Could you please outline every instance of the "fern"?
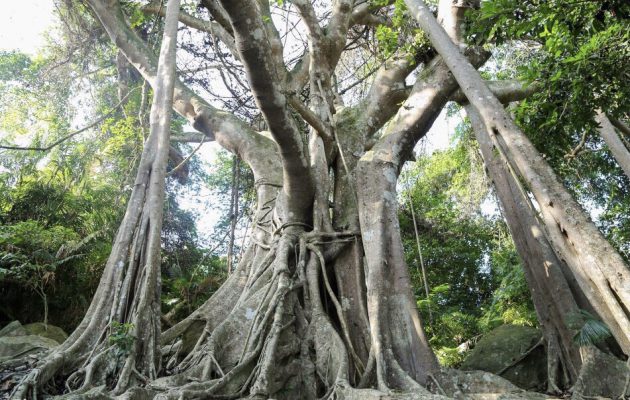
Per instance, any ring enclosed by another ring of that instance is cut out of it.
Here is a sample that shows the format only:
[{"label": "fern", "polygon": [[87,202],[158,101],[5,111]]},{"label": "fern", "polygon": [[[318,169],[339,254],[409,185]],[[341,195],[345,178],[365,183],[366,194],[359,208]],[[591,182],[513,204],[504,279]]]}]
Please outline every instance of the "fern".
[{"label": "fern", "polygon": [[607,325],[588,312],[580,309],[578,312],[571,315],[567,318],[567,323],[570,328],[576,330],[573,340],[579,347],[583,347],[596,344],[603,341],[612,336],[611,332]]}]

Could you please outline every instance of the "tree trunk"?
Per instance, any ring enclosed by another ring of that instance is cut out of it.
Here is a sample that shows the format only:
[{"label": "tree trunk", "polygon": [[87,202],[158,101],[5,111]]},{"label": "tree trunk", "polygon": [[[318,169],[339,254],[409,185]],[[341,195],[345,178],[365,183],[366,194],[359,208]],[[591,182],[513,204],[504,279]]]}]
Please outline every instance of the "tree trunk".
[{"label": "tree trunk", "polygon": [[240,159],[235,155],[232,160],[232,178],[230,202],[230,225],[227,255],[227,266],[228,274],[232,274],[234,267],[234,248],[236,225],[238,220],[239,206],[239,195],[240,173]]},{"label": "tree trunk", "polygon": [[179,8],[179,0],[169,0],[158,70],[158,78],[150,117],[151,131],[145,145],[130,200],[96,293],[84,319],[66,341],[43,360],[33,372],[26,377],[14,393],[14,398],[25,398],[29,392],[51,379],[61,369],[68,375],[66,387],[78,393],[85,392],[95,386],[106,384],[115,393],[121,393],[138,383],[157,378],[161,360],[159,344],[160,328],[160,242],[165,189],[165,180],[169,149],[170,124],[175,74],[175,53],[177,45],[177,28]]},{"label": "tree trunk", "polygon": [[[422,397],[440,369],[426,338],[413,296],[398,224],[396,186],[400,170],[458,86],[445,59],[426,49],[415,55],[403,54],[379,67],[367,97],[355,106],[345,108],[335,104],[334,75],[350,29],[371,10],[349,0],[334,0],[329,17],[320,22],[311,1],[292,0],[307,30],[308,47],[293,71],[285,66],[282,41],[273,23],[269,2],[252,0],[228,1],[201,0],[214,19],[210,22],[180,15],[181,21],[204,29],[221,40],[243,66],[253,96],[271,136],[258,132],[230,113],[216,109],[179,82],[175,82],[174,109],[189,120],[209,140],[215,140],[246,162],[254,173],[257,200],[249,246],[225,284],[199,309],[160,335],[164,363],[158,379],[154,372],[128,360],[111,371],[94,361],[105,350],[107,321],[134,322],[134,354],[144,354],[146,341],[151,349],[160,330],[152,325],[160,312],[155,307],[143,325],[126,316],[133,313],[136,300],[154,304],[156,292],[138,283],[150,250],[158,248],[156,240],[144,246],[148,230],[155,232],[154,210],[160,201],[139,190],[156,178],[154,165],[143,161],[129,207],[94,302],[81,326],[51,359],[59,364],[48,368],[35,383],[40,388],[63,368],[82,370],[62,360],[77,358],[76,365],[87,360],[90,370],[82,381],[112,387],[111,379],[87,379],[90,373],[119,377],[119,370],[131,371],[137,387],[125,394],[168,399],[217,398],[246,398],[309,399],[337,397],[353,400],[369,397]],[[108,34],[135,69],[155,88],[161,80],[159,66],[147,46],[128,26],[118,0],[87,0]],[[446,20],[456,36],[463,13],[448,7],[451,0],[442,0],[441,13],[453,11]],[[412,89],[404,84],[416,65],[422,65]],[[482,63],[488,54],[468,50],[474,65]],[[306,105],[296,95],[308,86],[309,99]],[[152,133],[144,150],[150,155],[156,140]],[[114,395],[133,383],[120,379]],[[298,114],[311,127],[308,131],[295,121]],[[83,371],[69,378],[72,390]],[[111,318],[96,318],[103,315],[121,310]],[[143,213],[145,200],[154,199]],[[94,358],[85,349],[96,349]],[[137,331],[149,326],[149,333]]]},{"label": "tree trunk", "polygon": [[549,240],[571,269],[582,289],[597,312],[608,326],[625,353],[630,355],[630,271],[620,255],[616,252],[558,179],[551,168],[535,149],[531,143],[509,117],[500,103],[484,83],[479,74],[470,64],[436,21],[429,8],[420,0],[405,0],[415,19],[428,35],[432,44],[444,59],[471,104],[479,113],[496,146],[504,151],[513,167],[528,185],[540,207]]},{"label": "tree trunk", "polygon": [[567,267],[556,255],[545,235],[532,204],[524,191],[522,184],[518,182],[510,168],[499,155],[477,111],[468,104],[466,109],[482,154],[487,172],[493,183],[505,218],[520,257],[539,321],[546,341],[548,366],[548,392],[561,392],[561,388],[565,389],[575,382],[579,372],[581,361],[579,350],[573,339],[575,332],[567,326],[567,317],[578,316],[579,307],[563,273]]}]

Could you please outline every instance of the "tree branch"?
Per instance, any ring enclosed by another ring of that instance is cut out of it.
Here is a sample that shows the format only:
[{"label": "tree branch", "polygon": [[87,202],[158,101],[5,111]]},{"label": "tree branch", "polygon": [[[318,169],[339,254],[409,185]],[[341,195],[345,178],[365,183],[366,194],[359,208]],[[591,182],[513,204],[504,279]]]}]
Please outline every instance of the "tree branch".
[{"label": "tree branch", "polygon": [[323,32],[322,28],[320,25],[313,6],[310,0],[294,0],[293,3],[296,7],[310,35],[314,37],[323,37]]},{"label": "tree branch", "polygon": [[284,194],[288,200],[287,219],[307,220],[312,201],[313,189],[302,137],[289,110],[283,86],[286,69],[283,62],[279,63],[271,47],[271,38],[265,35],[266,29],[257,5],[253,0],[238,1],[220,0],[231,21],[236,43],[247,73],[248,79],[258,105],[273,137],[279,146],[283,164],[284,184]]},{"label": "tree branch", "polygon": [[331,134],[325,126],[321,119],[305,105],[294,95],[288,95],[289,103],[293,109],[297,111],[300,115],[311,127],[317,131],[319,135],[330,138]]},{"label": "tree branch", "polygon": [[[264,174],[266,179],[279,183],[281,181],[274,164],[279,162],[276,144],[268,138],[255,132],[245,123],[230,113],[215,108],[194,93],[179,81],[176,80],[173,107],[176,111],[192,123],[193,127],[201,132],[211,140],[217,140],[224,148],[238,155],[249,164],[257,178]],[[150,84],[154,87],[157,74],[157,61],[155,56],[147,46],[129,27],[126,22],[118,1],[114,0],[88,0],[89,4],[104,27],[111,39],[129,61]]]},{"label": "tree branch", "polygon": [[375,11],[369,2],[365,2],[353,8],[353,10],[350,19],[350,26],[359,25],[372,26],[385,25],[389,25],[390,23],[386,17],[374,15],[372,12]]},{"label": "tree branch", "polygon": [[614,126],[621,132],[625,135],[630,138],[630,128],[621,121],[616,119],[609,116],[608,117],[608,118],[612,124]]},{"label": "tree branch", "polygon": [[[541,90],[540,84],[536,83],[526,85],[516,80],[500,80],[498,81],[485,81],[488,87],[501,103],[506,104],[508,103],[522,100]],[[450,100],[458,103],[464,105],[469,102],[461,89],[458,89],[453,95]]]},{"label": "tree branch", "polygon": [[[388,126],[382,137],[377,141],[372,150],[378,158],[394,163],[400,169],[404,162],[412,157],[414,145],[426,134],[454,91],[458,88],[458,84],[441,57],[436,57],[424,70],[416,81],[409,96],[404,102]],[[468,55],[476,66],[482,65],[488,57],[488,53],[475,49],[469,49]]]},{"label": "tree branch", "polygon": [[211,141],[211,138],[201,133],[195,132],[184,132],[180,134],[171,134],[171,142],[188,143],[193,143],[206,142]]},{"label": "tree branch", "polygon": [[630,179],[630,153],[618,135],[610,121],[603,112],[597,110],[595,120],[600,125],[599,132],[607,145],[609,150],[618,164],[624,172]]},{"label": "tree branch", "polygon": [[416,64],[412,62],[406,57],[386,61],[377,71],[373,82],[365,99],[355,107],[361,111],[358,113],[357,126],[364,130],[367,137],[371,136],[385,124],[396,112],[400,108],[400,104],[409,96],[410,91],[405,84],[406,77],[416,68]]},{"label": "tree branch", "polygon": [[216,21],[227,31],[232,35],[233,35],[232,27],[230,23],[229,18],[225,10],[219,2],[219,0],[201,0],[200,5],[204,6],[209,12]]},{"label": "tree branch", "polygon": [[[238,53],[235,48],[234,39],[230,31],[226,30],[223,25],[215,21],[206,21],[188,14],[180,10],[179,21],[185,25],[203,32],[208,33],[216,37],[224,43],[235,57],[238,58]],[[153,1],[142,7],[142,11],[149,14],[159,15],[163,17],[165,16],[165,10],[159,2]]]}]

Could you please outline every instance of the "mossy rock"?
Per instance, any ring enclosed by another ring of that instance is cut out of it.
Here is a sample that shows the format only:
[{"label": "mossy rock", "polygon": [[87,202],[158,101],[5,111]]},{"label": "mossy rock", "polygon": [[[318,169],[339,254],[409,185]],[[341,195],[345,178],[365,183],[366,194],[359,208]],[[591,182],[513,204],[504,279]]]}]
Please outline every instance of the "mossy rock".
[{"label": "mossy rock", "polygon": [[0,337],[0,361],[4,361],[23,356],[38,351],[51,349],[59,345],[59,343],[52,339],[35,335],[28,335],[24,336],[10,336]]},{"label": "mossy rock", "polygon": [[38,322],[25,325],[24,328],[28,333],[26,334],[32,335],[36,335],[55,340],[57,343],[62,343],[66,340],[68,336],[63,329],[53,325],[45,324],[41,322]]},{"label": "mossy rock", "polygon": [[528,390],[544,390],[546,386],[547,374],[547,365],[545,349],[541,342],[542,332],[536,328],[512,325],[503,325],[484,335],[461,366],[461,370],[480,370],[490,372],[501,376],[521,388]]}]

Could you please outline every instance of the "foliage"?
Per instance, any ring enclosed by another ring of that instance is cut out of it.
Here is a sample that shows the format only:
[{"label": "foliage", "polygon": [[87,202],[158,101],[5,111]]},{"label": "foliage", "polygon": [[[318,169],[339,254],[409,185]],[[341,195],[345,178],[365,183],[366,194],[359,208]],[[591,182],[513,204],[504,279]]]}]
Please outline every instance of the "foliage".
[{"label": "foliage", "polygon": [[[3,300],[0,315],[2,321],[17,319],[27,322],[42,319],[41,300],[29,295],[34,291],[50,305],[50,319],[67,330],[72,330],[83,314],[96,288],[129,194],[143,145],[146,119],[146,105],[151,99],[142,99],[141,82],[129,82],[130,91],[127,102],[99,125],[67,140],[46,152],[2,150],[0,154],[0,255],[1,259],[0,290]],[[65,137],[73,125],[85,125],[111,110],[119,102],[117,78],[108,67],[101,69],[103,65],[114,65],[115,55],[109,43],[92,48],[91,64],[85,65],[86,59],[71,59],[57,66],[58,53],[64,48],[48,48],[53,54],[31,57],[15,52],[0,54],[0,130],[7,132],[0,144],[42,146]],[[183,180],[177,175],[169,179],[163,231],[163,273],[167,278],[163,292],[166,301],[185,292],[182,298],[189,302],[179,315],[206,299],[224,279],[221,271],[222,259],[201,249],[195,226],[197,216],[179,206],[180,197],[187,191],[195,193],[205,178],[198,160],[194,157],[187,163],[188,179]],[[99,71],[81,79],[74,83],[71,78],[85,69]],[[82,95],[78,101],[73,97],[87,89],[96,96],[89,101]],[[181,131],[182,122],[180,118],[173,123],[173,131]],[[192,151],[189,145],[178,145],[183,154]],[[80,255],[68,250],[81,243]],[[179,287],[174,287],[167,282],[179,279]],[[187,289],[181,282],[188,282]]]},{"label": "foliage", "polygon": [[163,310],[168,317],[170,323],[174,323],[185,317],[204,303],[221,285],[227,277],[227,266],[224,258],[214,255],[209,255],[207,250],[195,249],[201,257],[195,264],[188,268],[183,269],[179,274],[171,277],[167,276],[163,276],[163,294],[162,298]]},{"label": "foliage", "polygon": [[[626,67],[630,61],[630,3],[623,0],[601,1],[583,1],[567,0],[537,1],[496,0],[482,2],[479,12],[471,16],[472,25],[468,38],[479,43],[491,43],[510,49],[499,54],[497,69],[504,75],[511,70],[513,76],[530,84],[536,84],[541,89],[513,109],[516,120],[584,207],[592,210],[597,224],[626,259],[630,259],[630,179],[623,174],[598,134],[594,115],[598,109],[617,119],[627,120],[630,115],[630,107],[626,100],[630,95],[630,77]],[[515,58],[521,59],[518,63],[504,61]]]},{"label": "foliage", "polygon": [[[409,17],[407,8],[403,0],[395,0],[392,9],[390,17],[391,21],[390,25],[378,25],[375,29],[375,36],[382,58],[386,59],[396,55],[414,58],[416,54],[429,51],[431,47],[426,34],[413,23],[413,19]],[[388,4],[388,1],[371,1],[374,6],[382,6]]]},{"label": "foliage", "polygon": [[[209,247],[219,254],[227,254],[227,243],[226,239],[229,234],[231,219],[230,208],[232,185],[232,173],[234,166],[235,158],[223,150],[219,150],[216,154],[205,181],[207,187],[211,190],[212,200],[207,206],[213,209],[219,218],[213,228],[212,236],[209,243]],[[238,215],[233,216],[237,219],[237,233],[244,234],[251,221],[251,213],[255,200],[254,176],[251,170],[244,162],[239,162],[238,165],[240,178],[239,183]],[[235,253],[239,254],[242,250],[240,245],[242,241],[235,241]]]},{"label": "foliage", "polygon": [[129,353],[132,349],[133,344],[135,339],[131,332],[135,326],[130,323],[121,323],[113,321],[111,325],[111,332],[108,338],[109,344],[115,347],[120,355],[125,355]]},{"label": "foliage", "polygon": [[[470,139],[470,132],[461,126],[456,144],[449,149],[426,156],[419,157],[414,168],[407,172],[407,179],[414,182],[408,186],[402,196],[401,227],[408,262],[418,304],[430,342],[441,362],[454,367],[463,361],[466,351],[479,335],[503,323],[533,325],[537,323],[520,263],[506,226],[499,215],[487,212],[495,203],[480,166],[474,143]],[[425,296],[419,258],[407,196],[410,196],[417,219],[422,256],[430,289],[429,298]]]},{"label": "foliage", "polygon": [[79,241],[75,232],[62,226],[54,226],[48,229],[40,225],[35,221],[24,221],[8,226],[0,226],[0,284],[14,284],[22,288],[35,292],[41,299],[43,303],[43,319],[46,324],[48,317],[48,289],[54,283],[60,267],[82,256],[81,254],[75,254],[87,241]]},{"label": "foliage", "polygon": [[568,326],[576,332],[573,339],[576,344],[581,347],[597,344],[611,337],[612,334],[609,328],[602,322],[591,314],[584,310],[580,310],[574,315],[569,315],[566,317]]}]

